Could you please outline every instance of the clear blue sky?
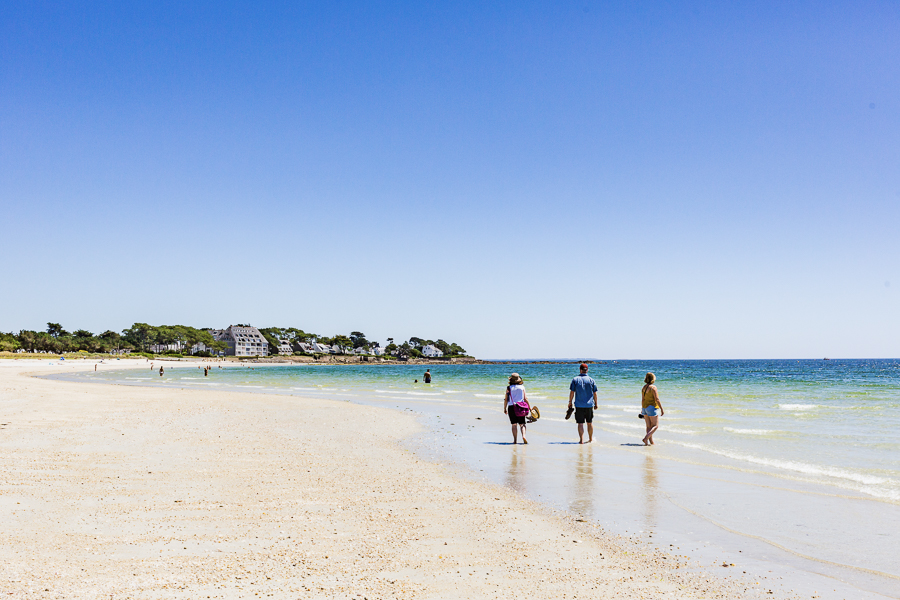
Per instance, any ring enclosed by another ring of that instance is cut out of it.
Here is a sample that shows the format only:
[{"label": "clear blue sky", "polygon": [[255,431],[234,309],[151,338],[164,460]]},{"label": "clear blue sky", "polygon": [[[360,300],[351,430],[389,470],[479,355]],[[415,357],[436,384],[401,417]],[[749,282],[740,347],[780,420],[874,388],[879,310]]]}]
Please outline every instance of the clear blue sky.
[{"label": "clear blue sky", "polygon": [[67,3],[5,2],[0,10],[0,200],[2,236],[0,330],[43,329],[47,320],[98,332],[142,321],[156,324],[294,326],[325,335],[361,330],[371,338],[443,337],[482,357],[714,358],[745,357],[898,357],[900,351],[900,4],[894,2],[601,3],[585,2],[454,3]]}]

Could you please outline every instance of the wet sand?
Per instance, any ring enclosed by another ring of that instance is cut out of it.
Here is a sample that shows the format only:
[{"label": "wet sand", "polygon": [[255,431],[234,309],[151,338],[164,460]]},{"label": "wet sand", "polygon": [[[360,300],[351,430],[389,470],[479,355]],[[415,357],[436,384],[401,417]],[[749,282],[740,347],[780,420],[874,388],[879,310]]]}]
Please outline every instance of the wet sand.
[{"label": "wet sand", "polygon": [[[400,440],[423,432],[411,415],[385,408],[284,396],[87,384],[33,378],[28,374],[93,368],[93,363],[63,363],[0,360],[0,474],[0,596],[15,598],[585,598],[715,598],[770,597],[761,586],[748,590],[740,580],[714,577],[682,558],[606,533],[595,524],[523,499],[510,489],[460,477],[456,469],[422,459],[403,447]],[[150,369],[146,363],[134,361],[133,368]],[[131,361],[115,361],[117,370]]]}]

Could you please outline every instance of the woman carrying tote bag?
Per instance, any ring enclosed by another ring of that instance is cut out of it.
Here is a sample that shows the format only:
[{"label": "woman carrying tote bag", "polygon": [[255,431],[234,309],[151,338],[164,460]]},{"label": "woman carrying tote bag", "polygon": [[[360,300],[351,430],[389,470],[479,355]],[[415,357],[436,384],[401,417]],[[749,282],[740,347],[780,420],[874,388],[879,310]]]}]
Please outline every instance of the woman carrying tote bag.
[{"label": "woman carrying tote bag", "polygon": [[509,377],[509,382],[504,399],[503,410],[504,414],[508,414],[512,432],[513,440],[513,444],[517,444],[518,432],[519,428],[521,431],[523,444],[527,444],[526,433],[526,417],[530,414],[531,410],[523,384],[523,380],[518,373],[512,373]]}]

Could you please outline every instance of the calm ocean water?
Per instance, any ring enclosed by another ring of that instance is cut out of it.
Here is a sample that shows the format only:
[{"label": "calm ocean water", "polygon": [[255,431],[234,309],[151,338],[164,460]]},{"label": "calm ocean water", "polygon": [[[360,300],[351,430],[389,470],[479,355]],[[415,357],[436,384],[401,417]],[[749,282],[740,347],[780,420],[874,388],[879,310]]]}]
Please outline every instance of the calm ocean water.
[{"label": "calm ocean water", "polygon": [[[513,487],[530,497],[595,520],[614,531],[647,537],[647,541],[706,560],[734,562],[754,578],[766,572],[770,587],[777,578],[782,591],[817,592],[820,597],[900,597],[900,561],[897,554],[900,519],[900,360],[758,360],[750,361],[623,361],[592,364],[590,372],[600,388],[594,445],[578,446],[574,423],[563,420],[574,365],[436,365],[432,385],[421,383],[424,366],[286,366],[259,368],[231,365],[205,376],[196,367],[168,369],[164,379],[151,372],[109,370],[78,375],[78,379],[129,384],[227,389],[347,400],[363,404],[376,404],[416,412],[430,428],[417,449],[463,465],[479,477]],[[542,420],[529,427],[529,445],[512,447],[509,426],[501,410],[506,377],[512,370],[521,373],[530,399],[542,409]],[[638,416],[643,375],[653,370],[665,410],[654,448],[640,446],[644,425]]]}]

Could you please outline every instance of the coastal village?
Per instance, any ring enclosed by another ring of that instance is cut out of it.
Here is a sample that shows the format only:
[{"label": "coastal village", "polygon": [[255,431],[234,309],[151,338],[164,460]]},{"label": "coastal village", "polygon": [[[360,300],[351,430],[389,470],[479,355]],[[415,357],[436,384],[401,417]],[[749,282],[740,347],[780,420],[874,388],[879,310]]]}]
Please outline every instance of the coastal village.
[{"label": "coastal village", "polygon": [[[303,342],[300,337],[274,337],[270,332],[267,336],[259,329],[250,325],[232,325],[225,329],[209,331],[215,341],[227,344],[225,348],[206,347],[202,342],[190,348],[191,355],[206,352],[223,356],[251,357],[286,356],[347,356],[404,358],[415,352],[416,358],[439,359],[445,357],[445,352],[432,341],[413,338],[399,345],[393,343],[393,339],[385,346],[377,342],[368,342],[361,333],[355,332],[342,341],[337,335],[329,343],[308,338]],[[176,342],[165,347],[154,347],[157,354],[168,351],[183,352],[187,350],[182,343]],[[440,341],[441,345],[453,347]]]},{"label": "coastal village", "polygon": [[186,356],[249,359],[266,359],[272,357],[321,361],[335,360],[343,362],[378,360],[456,360],[469,358],[463,348],[456,343],[413,337],[399,343],[388,337],[386,344],[368,340],[363,332],[355,331],[348,335],[322,336],[294,328],[258,328],[249,324],[234,324],[222,329],[199,329],[187,326],[154,326],[144,323],[137,323],[119,333],[110,330],[96,336],[87,330],[66,331],[59,323],[48,323],[46,332],[23,330],[18,333],[0,333],[0,353],[29,354],[61,354],[68,353],[107,354],[116,356],[137,355],[165,356],[179,358]]}]

